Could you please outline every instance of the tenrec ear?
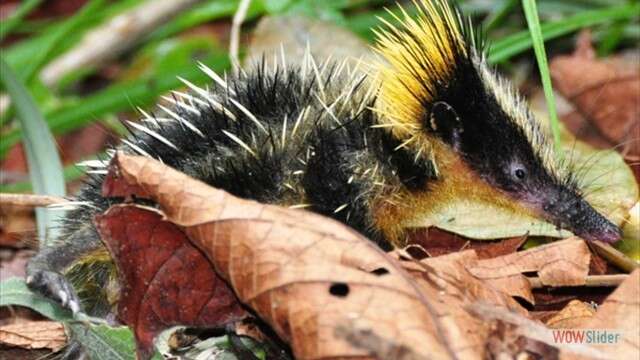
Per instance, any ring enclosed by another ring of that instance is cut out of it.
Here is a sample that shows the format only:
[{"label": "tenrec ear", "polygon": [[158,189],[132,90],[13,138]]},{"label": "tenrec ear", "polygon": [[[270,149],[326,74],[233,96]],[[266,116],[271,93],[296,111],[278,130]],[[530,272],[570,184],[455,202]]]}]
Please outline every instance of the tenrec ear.
[{"label": "tenrec ear", "polygon": [[461,133],[463,132],[463,125],[461,120],[454,108],[447,103],[442,101],[438,101],[433,104],[430,111],[427,121],[426,128],[454,148],[458,148]]}]

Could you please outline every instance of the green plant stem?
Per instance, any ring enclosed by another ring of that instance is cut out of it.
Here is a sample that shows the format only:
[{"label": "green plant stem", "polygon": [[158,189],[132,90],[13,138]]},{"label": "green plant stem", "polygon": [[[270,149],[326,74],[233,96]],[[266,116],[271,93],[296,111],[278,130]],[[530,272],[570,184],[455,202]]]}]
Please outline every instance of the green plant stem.
[{"label": "green plant stem", "polygon": [[[17,115],[24,134],[23,140],[27,157],[30,177],[36,194],[65,196],[65,184],[62,172],[62,166],[53,137],[50,132],[46,122],[38,110],[37,106],[25,87],[2,57],[0,57],[0,78],[15,105]],[[56,238],[55,223],[55,216],[44,209],[36,209],[36,215],[39,238],[46,240]]]},{"label": "green plant stem", "polygon": [[549,112],[551,131],[553,136],[556,153],[560,157],[562,156],[561,149],[560,128],[559,121],[556,110],[556,105],[547,60],[542,33],[541,29],[535,0],[522,0],[523,8],[531,36],[534,50],[537,61],[543,87]]},{"label": "green plant stem", "polygon": [[[552,22],[544,24],[540,28],[542,36],[545,41],[562,36],[583,28],[618,20],[629,19],[637,16],[640,11],[640,3],[632,3],[624,5],[595,10],[586,11],[559,21]],[[490,63],[499,63],[504,61],[531,48],[532,44],[532,40],[529,31],[522,31],[509,36],[501,40],[494,42],[490,49],[488,59]]]}]

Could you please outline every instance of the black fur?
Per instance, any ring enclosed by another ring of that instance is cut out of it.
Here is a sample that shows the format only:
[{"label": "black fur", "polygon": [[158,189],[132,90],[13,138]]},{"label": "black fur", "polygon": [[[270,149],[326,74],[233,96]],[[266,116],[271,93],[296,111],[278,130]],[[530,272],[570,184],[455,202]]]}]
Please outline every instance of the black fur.
[{"label": "black fur", "polygon": [[[415,163],[412,155],[403,150],[393,151],[398,144],[385,130],[370,128],[377,121],[375,113],[370,110],[374,99],[366,99],[356,90],[345,109],[364,109],[358,113],[344,112],[337,123],[317,101],[317,81],[324,81],[329,104],[343,89],[343,81],[334,77],[332,73],[319,80],[309,74],[303,81],[299,69],[282,69],[269,74],[263,64],[253,71],[228,80],[229,89],[217,88],[211,94],[235,115],[235,120],[212,105],[199,107],[200,116],[177,107],[171,109],[202,132],[203,138],[178,121],[159,123],[155,131],[171,141],[179,150],[174,149],[153,137],[132,128],[128,141],[164,163],[200,180],[238,196],[262,202],[289,205],[308,202],[310,210],[342,221],[386,248],[388,244],[373,226],[370,205],[375,193],[369,180],[355,175],[354,168],[377,163],[381,174],[410,189],[418,189],[435,176],[431,163]],[[90,202],[93,207],[84,207],[70,212],[63,223],[63,234],[52,247],[41,250],[29,266],[32,288],[55,298],[57,291],[66,289],[62,275],[83,255],[103,246],[92,223],[94,215],[104,211],[118,199],[105,199],[99,194],[103,177],[94,175],[81,190],[76,200]],[[101,272],[94,278],[99,282],[106,282],[109,264],[98,264],[91,270],[75,267],[67,276],[76,284],[85,309],[95,314],[105,314],[104,295],[88,293],[103,288],[104,284],[87,284],[83,272]],[[260,130],[249,117],[235,107],[228,98],[233,91],[233,98],[248,109],[266,129],[266,133]],[[299,127],[295,136],[291,136],[295,121],[306,106],[310,107],[309,114]],[[254,149],[255,157],[221,131],[232,133]],[[287,140],[283,147],[281,140],[285,117]],[[43,274],[58,280],[43,284]],[[286,185],[301,176],[294,190]],[[119,149],[135,153],[131,147],[123,145]],[[335,210],[344,204],[349,205],[341,211]],[[302,171],[301,175],[292,175],[297,171]]]},{"label": "black fur", "polygon": [[[422,122],[425,130],[434,134],[450,146],[464,159],[465,163],[490,185],[505,192],[516,201],[533,209],[548,220],[560,227],[569,229],[585,239],[615,242],[620,238],[620,229],[600,214],[584,200],[577,185],[570,176],[561,176],[550,169],[541,156],[540,149],[534,148],[521,124],[510,117],[496,100],[495,89],[489,88],[480,76],[480,67],[486,65],[461,52],[455,52],[455,64],[447,79],[437,83],[432,93],[433,98],[424,103],[425,110]],[[538,126],[526,108],[520,115],[526,118],[532,128]],[[541,128],[530,132],[535,136],[543,137]],[[513,94],[512,102],[517,100],[517,95]],[[473,54],[469,48],[466,54]]]}]

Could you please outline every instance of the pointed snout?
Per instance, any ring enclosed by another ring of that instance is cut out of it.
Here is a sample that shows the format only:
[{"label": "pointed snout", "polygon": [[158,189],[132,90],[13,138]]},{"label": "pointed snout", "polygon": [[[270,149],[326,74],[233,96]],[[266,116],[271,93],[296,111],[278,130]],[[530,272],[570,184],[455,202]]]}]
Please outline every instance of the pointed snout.
[{"label": "pointed snout", "polygon": [[571,231],[576,235],[586,240],[593,241],[597,240],[609,243],[615,243],[621,239],[621,232],[620,228],[594,209],[588,202],[578,195],[566,190],[559,190],[559,196],[554,196],[543,205],[543,210],[547,218],[556,224]]}]

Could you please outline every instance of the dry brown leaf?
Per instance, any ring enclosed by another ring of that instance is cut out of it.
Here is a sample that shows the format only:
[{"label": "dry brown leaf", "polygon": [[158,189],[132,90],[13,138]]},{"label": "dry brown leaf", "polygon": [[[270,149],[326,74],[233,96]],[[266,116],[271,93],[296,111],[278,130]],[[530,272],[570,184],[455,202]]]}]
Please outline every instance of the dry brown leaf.
[{"label": "dry brown leaf", "polygon": [[606,59],[597,59],[591,45],[589,32],[583,32],[578,43],[574,54],[567,56],[558,56],[551,61],[550,69],[556,89],[575,106],[576,110],[595,126],[608,140],[616,143],[628,142],[625,147],[629,149],[636,156],[640,154],[640,142],[636,141],[638,132],[640,128],[640,105],[638,98],[640,91],[640,72],[637,61],[630,61],[621,57],[613,57]]},{"label": "dry brown leaf", "polygon": [[478,302],[483,302],[502,306],[511,310],[525,314],[528,312],[511,298],[510,294],[494,287],[490,282],[479,278],[469,271],[470,267],[479,262],[475,250],[468,250],[462,252],[450,254],[445,256],[423,259],[420,263],[425,265],[429,271],[423,272],[424,276],[437,285],[439,290],[443,291],[448,295],[461,298],[465,304],[470,304]]},{"label": "dry brown leaf", "polygon": [[[118,167],[110,176],[121,176],[131,185],[122,190],[121,196],[131,196],[131,191],[148,195],[159,204],[168,220],[183,227],[188,236],[207,256],[221,276],[230,283],[240,300],[255,310],[291,347],[295,357],[301,359],[319,359],[345,357],[369,358],[373,351],[357,346],[341,335],[339,329],[352,327],[358,331],[366,329],[379,338],[392,339],[397,348],[407,348],[421,357],[450,358],[460,351],[470,358],[479,358],[483,352],[463,348],[466,331],[442,316],[447,314],[433,304],[440,301],[434,288],[430,298],[423,293],[424,287],[420,286],[392,259],[356,232],[335,221],[308,212],[283,208],[240,199],[195,180],[152,159],[119,154],[113,161]],[[118,189],[110,188],[110,194],[117,195]],[[364,269],[378,269],[372,273]]]},{"label": "dry brown leaf", "polygon": [[[583,329],[597,329],[619,331],[622,337],[616,344],[592,345],[595,348],[605,353],[614,359],[638,359],[640,352],[640,269],[637,269],[610,295],[598,309],[596,313],[592,318],[586,319],[579,327]],[[574,359],[574,357],[566,356],[562,359]]]},{"label": "dry brown leaf", "polygon": [[35,230],[35,215],[33,208],[4,204],[0,208],[0,246],[7,247],[23,247],[25,238],[29,237],[24,235]]},{"label": "dry brown leaf", "polygon": [[[481,320],[470,312],[468,308],[479,302],[488,303],[502,307],[524,315],[528,312],[507,294],[494,288],[488,282],[478,279],[468,271],[467,266],[475,263],[478,259],[475,250],[470,250],[437,257],[411,261],[414,257],[405,248],[392,253],[401,263],[404,268],[416,277],[416,281],[421,287],[424,294],[429,298],[438,300],[435,304],[441,318],[446,318],[452,329],[464,329],[464,332],[450,333],[450,336],[458,337],[458,342],[464,345],[466,352],[457,352],[462,357],[472,358],[481,352],[488,357],[488,352],[494,355],[495,346],[489,346],[488,342],[495,342],[495,330],[491,324]],[[515,356],[520,350],[506,347],[513,350],[510,354]],[[501,348],[499,352],[504,353],[505,349]]]},{"label": "dry brown leaf", "polygon": [[[315,214],[242,200],[194,180],[151,159],[118,154],[109,177],[119,177],[125,181],[104,181],[105,191],[114,196],[130,197],[143,195],[156,201],[168,220],[182,227],[191,240],[203,251],[221,276],[229,282],[241,301],[248,305],[290,345],[296,358],[304,359],[394,357],[409,359],[426,357],[443,358],[480,358],[494,352],[518,354],[527,346],[495,347],[496,324],[477,316],[475,306],[480,303],[488,303],[517,317],[515,325],[534,324],[524,316],[527,312],[509,296],[531,286],[521,273],[537,271],[543,284],[555,286],[584,284],[591,256],[584,242],[573,238],[529,250],[480,261],[474,250],[419,261],[406,261],[408,254],[396,251],[394,258],[382,252],[373,244],[342,224]],[[550,346],[551,333],[541,334],[545,328],[539,325],[533,338]],[[590,351],[588,347],[580,347],[579,351]],[[519,329],[525,337],[527,329]]]},{"label": "dry brown leaf", "polygon": [[563,240],[523,251],[490,259],[479,260],[473,265],[468,266],[469,271],[475,276],[492,284],[495,288],[512,295],[522,297],[530,302],[534,303],[529,282],[522,274],[528,272],[537,272],[543,284],[549,286],[574,286],[583,285],[589,270],[590,252],[584,241],[577,238]]},{"label": "dry brown leaf", "polygon": [[472,243],[471,247],[476,250],[479,259],[487,259],[514,253],[528,240],[528,236],[524,236],[520,237],[509,238],[494,242],[476,241]]},{"label": "dry brown leaf", "polygon": [[[534,304],[534,300],[530,282],[522,273],[537,271],[543,284],[551,286],[567,286],[584,284],[588,269],[590,254],[586,245],[581,239],[573,238],[523,251],[488,259],[478,259],[477,250],[470,250],[432,258],[423,259],[421,263],[428,265],[436,276],[452,283],[444,291],[449,294],[464,292],[471,296],[467,300],[468,302],[483,301],[490,303],[499,304],[515,310],[521,310],[520,306],[504,299],[510,296],[518,296]],[[411,272],[418,273],[425,271],[410,262],[402,262],[406,269]],[[404,253],[406,257],[411,258],[409,253],[400,251],[395,253],[398,258]],[[443,288],[445,283],[439,283]]]},{"label": "dry brown leaf", "polygon": [[49,349],[55,352],[62,348],[67,342],[67,338],[62,324],[57,322],[49,321],[36,321],[22,320],[16,323],[0,326],[0,344],[8,346],[19,347],[27,349]]},{"label": "dry brown leaf", "polygon": [[[539,322],[508,310],[506,308],[484,303],[478,303],[469,308],[477,317],[485,321],[509,326],[509,333],[511,337],[516,336],[522,336],[521,340],[526,343],[521,347],[531,351],[531,347],[536,347],[540,350],[532,352],[539,354],[541,359],[558,359],[558,352],[554,348],[560,350],[560,354],[567,356],[576,356],[570,359],[589,359],[593,357],[599,359],[614,359],[598,349],[583,343],[566,343],[557,341],[553,331]],[[516,358],[514,355],[505,359],[511,359]]]},{"label": "dry brown leaf", "polygon": [[585,321],[585,319],[589,319],[594,316],[596,311],[593,307],[579,300],[572,300],[559,312],[545,322],[548,327],[552,328],[563,329],[574,328]]}]

